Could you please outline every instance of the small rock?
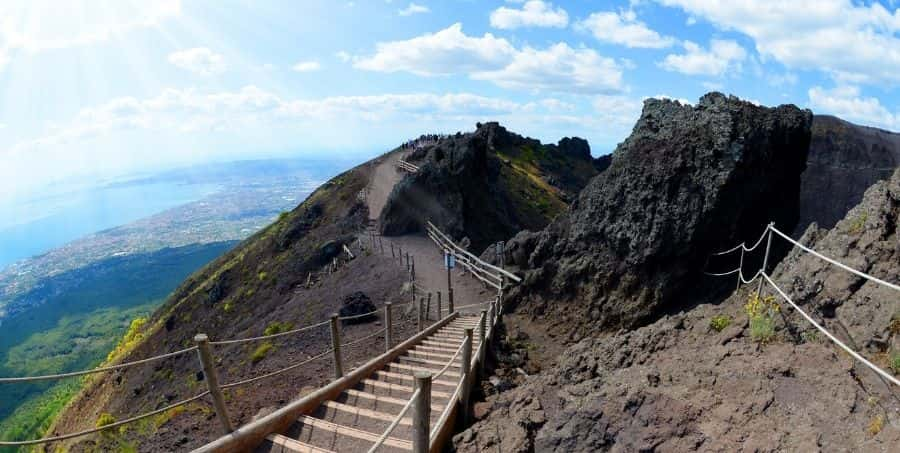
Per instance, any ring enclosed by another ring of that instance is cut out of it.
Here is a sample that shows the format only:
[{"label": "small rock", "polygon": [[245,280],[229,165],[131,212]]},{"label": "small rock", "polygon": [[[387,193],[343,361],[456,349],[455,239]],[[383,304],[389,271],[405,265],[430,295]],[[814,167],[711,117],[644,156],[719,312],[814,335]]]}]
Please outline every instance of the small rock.
[{"label": "small rock", "polygon": [[476,420],[481,420],[490,412],[492,407],[492,403],[486,402],[479,402],[474,404],[473,409],[473,415]]}]

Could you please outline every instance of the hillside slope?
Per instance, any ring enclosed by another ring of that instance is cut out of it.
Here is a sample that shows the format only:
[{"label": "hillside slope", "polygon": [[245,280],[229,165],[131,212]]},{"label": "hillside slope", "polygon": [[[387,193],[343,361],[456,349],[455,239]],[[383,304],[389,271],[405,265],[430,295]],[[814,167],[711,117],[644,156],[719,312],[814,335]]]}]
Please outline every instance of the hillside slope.
[{"label": "hillside slope", "polygon": [[811,222],[817,222],[820,227],[828,229],[834,226],[850,209],[859,203],[866,189],[878,181],[887,179],[895,168],[900,165],[900,134],[869,127],[857,125],[832,116],[816,115],[813,121],[812,132],[807,169],[802,176],[800,198],[800,218],[794,233],[801,234]]},{"label": "hillside slope", "polygon": [[509,132],[497,123],[479,123],[474,133],[458,134],[441,140],[435,144],[412,153],[407,159],[421,167],[420,171],[402,180],[390,195],[380,218],[382,232],[387,236],[422,231],[425,220],[431,220],[453,237],[470,239],[472,250],[480,252],[490,243],[510,237],[521,229],[541,229],[564,210],[588,181],[605,169],[609,159],[592,159],[588,142],[578,138],[564,138],[557,144],[547,144]]}]

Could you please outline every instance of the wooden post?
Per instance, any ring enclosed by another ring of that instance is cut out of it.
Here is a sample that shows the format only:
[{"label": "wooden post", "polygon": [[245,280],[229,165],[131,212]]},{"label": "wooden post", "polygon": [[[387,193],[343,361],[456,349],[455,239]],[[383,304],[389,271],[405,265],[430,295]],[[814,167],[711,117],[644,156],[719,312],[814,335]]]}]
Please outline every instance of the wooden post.
[{"label": "wooden post", "polygon": [[430,422],[432,375],[430,372],[421,371],[414,374],[415,383],[415,387],[419,392],[418,396],[412,407],[413,453],[428,453],[430,449]]},{"label": "wooden post", "polygon": [[336,379],[340,379],[343,375],[342,359],[341,355],[340,338],[340,334],[338,314],[334,313],[331,317],[331,333],[334,364],[334,370]]},{"label": "wooden post", "polygon": [[414,256],[412,256],[411,259],[410,271],[412,280],[415,281],[415,265]]},{"label": "wooden post", "polygon": [[493,327],[495,324],[496,301],[496,298],[490,302],[489,307],[488,323],[491,333],[493,333]]},{"label": "wooden post", "polygon": [[423,331],[424,327],[424,315],[425,317],[424,308],[424,297],[419,300],[418,308],[417,313],[418,311],[418,332]]},{"label": "wooden post", "polygon": [[447,269],[447,275],[448,297],[448,305],[449,313],[453,313],[454,311],[453,293],[452,284],[451,268],[449,266],[449,256],[450,252],[447,249],[445,257],[445,266]]},{"label": "wooden post", "polygon": [[410,257],[408,251],[406,254],[406,266],[408,272],[410,268]]},{"label": "wooden post", "polygon": [[[432,293],[429,292],[427,295],[427,300],[425,308],[425,317],[426,321],[430,320],[430,311],[431,303]],[[439,316],[438,319],[440,319]]]},{"label": "wooden post", "polygon": [[388,302],[385,305],[385,317],[386,333],[385,337],[386,347],[386,351],[390,350],[392,346],[393,342],[392,335],[393,335],[392,318],[391,307],[392,309],[392,303]]},{"label": "wooden post", "polygon": [[208,336],[202,333],[196,335],[194,338],[206,383],[210,394],[213,400],[213,404],[215,411],[225,433],[230,433],[234,430],[229,418],[222,393],[219,384],[217,370],[216,370],[209,343]]},{"label": "wooden post", "polygon": [[468,426],[469,416],[469,402],[470,392],[469,383],[472,382],[471,375],[471,364],[473,337],[473,329],[467,327],[464,331],[465,337],[461,357],[460,371],[461,375],[461,388],[460,399],[463,418],[464,426]]},{"label": "wooden post", "polygon": [[448,314],[451,314],[455,312],[454,305],[454,297],[453,290],[451,287],[448,291]]},{"label": "wooden post", "polygon": [[479,324],[479,351],[485,351],[485,356],[479,357],[475,360],[479,360],[479,373],[483,375],[485,364],[486,358],[486,347],[485,343],[486,339],[487,315],[487,310],[482,308]]},{"label": "wooden post", "polygon": [[401,266],[402,264],[403,256],[402,249],[402,248],[399,244],[398,247],[398,257],[400,261]]},{"label": "wooden post", "polygon": [[393,243],[391,241],[390,246],[390,247],[392,258],[392,259],[395,258],[395,255]]},{"label": "wooden post", "polygon": [[309,289],[311,286],[311,273],[312,272],[308,273],[308,276],[306,284],[307,289]]},{"label": "wooden post", "polygon": [[442,319],[442,311],[441,292],[437,290],[437,298],[436,303],[437,301],[437,306],[438,320]]},{"label": "wooden post", "polygon": [[381,236],[378,236],[378,241],[380,248],[382,256],[383,255],[385,254],[385,250],[383,245],[383,241]]}]

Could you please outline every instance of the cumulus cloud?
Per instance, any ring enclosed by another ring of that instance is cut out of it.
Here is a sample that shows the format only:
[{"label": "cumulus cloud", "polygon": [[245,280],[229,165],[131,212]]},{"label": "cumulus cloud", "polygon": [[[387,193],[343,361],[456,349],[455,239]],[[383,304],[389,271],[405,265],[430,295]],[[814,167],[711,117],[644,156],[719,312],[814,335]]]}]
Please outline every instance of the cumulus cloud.
[{"label": "cumulus cloud", "polygon": [[587,30],[598,40],[615,44],[623,45],[630,48],[664,48],[669,47],[675,43],[674,38],[663,36],[651,29],[644,23],[638,20],[635,12],[630,10],[618,13],[612,12],[599,12],[593,13],[584,20],[578,23],[577,28]]},{"label": "cumulus cloud", "polygon": [[506,40],[487,33],[480,37],[473,37],[464,34],[458,22],[443,30],[406,40],[378,44],[374,55],[357,59],[354,64],[356,68],[384,72],[404,71],[427,76],[458,74],[467,74],[473,79],[489,81],[503,87],[533,90],[547,90],[561,92],[592,93],[610,93],[624,90],[622,63],[601,55],[589,48],[573,48],[562,42],[543,49],[527,47],[518,49]]},{"label": "cumulus cloud", "polygon": [[169,54],[168,61],[172,64],[176,66],[199,75],[208,76],[218,74],[224,71],[226,67],[224,58],[220,55],[205,47],[198,47],[177,51]]},{"label": "cumulus cloud", "polygon": [[401,16],[410,16],[416,14],[421,14],[430,12],[430,9],[426,6],[417,4],[411,2],[406,8],[398,10],[398,14]]},{"label": "cumulus cloud", "polygon": [[493,11],[490,16],[490,23],[494,28],[503,29],[514,29],[522,27],[550,27],[563,28],[568,25],[568,15],[566,11],[561,8],[556,8],[550,3],[538,0],[529,0],[523,4],[521,9],[512,8],[503,6]]},{"label": "cumulus cloud", "polygon": [[741,63],[747,56],[746,51],[736,42],[729,40],[720,40],[712,39],[708,50],[691,41],[685,41],[683,44],[686,54],[670,54],[658,65],[666,70],[690,75],[721,76],[728,72],[741,70]]},{"label": "cumulus cloud", "polygon": [[877,2],[855,2],[848,0],[789,1],[769,0],[725,1],[689,0],[656,0],[661,4],[680,8],[693,16],[704,18],[720,29],[737,31],[750,37],[755,41],[756,51],[764,57],[770,57],[792,68],[822,70],[830,74],[837,80],[861,83],[900,82],[900,40],[897,36],[900,31],[900,11],[890,11]]},{"label": "cumulus cloud", "polygon": [[500,68],[507,64],[517,50],[506,40],[487,33],[480,37],[471,37],[464,34],[460,23],[456,23],[443,30],[427,34],[407,40],[377,43],[375,55],[358,59],[353,66],[362,69],[383,72],[392,72],[405,71],[420,75],[447,75],[455,73]]},{"label": "cumulus cloud", "polygon": [[808,92],[810,106],[815,112],[834,114],[844,119],[894,130],[900,130],[900,113],[892,112],[882,105],[876,97],[866,97],[862,95],[859,87],[848,85],[835,87],[829,90],[818,86],[811,88]]},{"label": "cumulus cloud", "polygon": [[624,90],[623,74],[619,64],[613,59],[599,55],[596,51],[586,48],[573,48],[564,43],[558,43],[544,50],[527,47],[516,53],[512,61],[500,70],[477,72],[470,76],[475,79],[490,81],[502,87],[532,90],[545,90],[557,92],[596,93],[616,93]]},{"label": "cumulus cloud", "polygon": [[296,72],[312,72],[317,71],[321,69],[321,64],[317,61],[311,60],[309,61],[302,61],[297,63],[292,66],[292,70]]}]

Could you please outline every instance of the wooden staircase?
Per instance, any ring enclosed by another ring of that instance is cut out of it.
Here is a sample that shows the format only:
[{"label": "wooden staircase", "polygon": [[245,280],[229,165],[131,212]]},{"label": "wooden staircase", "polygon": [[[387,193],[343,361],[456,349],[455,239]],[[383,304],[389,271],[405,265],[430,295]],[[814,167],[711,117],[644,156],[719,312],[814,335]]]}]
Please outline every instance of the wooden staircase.
[{"label": "wooden staircase", "polygon": [[[335,398],[325,401],[309,414],[303,415],[281,434],[270,434],[256,452],[289,452],[293,453],[346,452],[368,451],[390,425],[413,395],[413,372],[428,371],[436,374],[448,363],[465,340],[465,329],[473,329],[473,351],[479,351],[479,316],[459,316],[409,347],[391,361],[350,388],[345,389]],[[462,373],[459,356],[442,375],[432,381],[431,404],[431,427],[435,426],[448,404],[456,404],[451,399],[459,383]],[[412,422],[408,412],[378,451],[389,452],[412,452]]]}]

